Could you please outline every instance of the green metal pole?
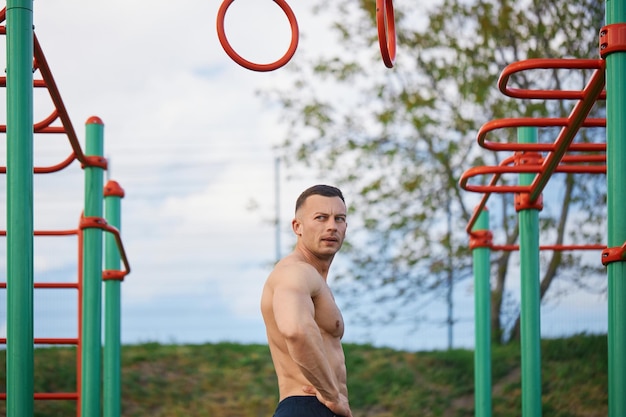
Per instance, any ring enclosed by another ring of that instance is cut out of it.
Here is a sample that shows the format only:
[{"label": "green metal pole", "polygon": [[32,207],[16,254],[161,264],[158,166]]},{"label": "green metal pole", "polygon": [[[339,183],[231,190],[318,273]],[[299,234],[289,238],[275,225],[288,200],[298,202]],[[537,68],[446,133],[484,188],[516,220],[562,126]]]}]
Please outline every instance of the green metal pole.
[{"label": "green metal pole", "polygon": [[[104,391],[103,395],[104,399],[103,412],[104,417],[120,417],[121,413],[121,281],[116,279],[105,280],[105,331],[104,354]],[[121,199],[124,195],[122,188],[114,181],[108,181],[105,191],[105,215],[108,224],[121,230]],[[115,236],[107,232],[105,239],[105,269],[115,271],[120,269],[120,255]]]},{"label": "green metal pole", "polygon": [[[102,326],[102,301],[103,231],[98,228],[88,228],[83,231],[83,293],[82,308],[83,312],[81,364],[82,373],[81,386],[81,417],[95,417],[101,415],[101,368],[102,360],[101,356],[102,342],[101,338]],[[103,207],[103,171],[102,167],[85,166],[85,198],[84,217],[102,217]],[[85,154],[89,156],[103,156],[103,125],[100,119],[91,117],[86,124],[86,149]]]},{"label": "green metal pole", "polygon": [[32,73],[33,53],[33,0],[8,0],[6,5],[7,79],[7,271],[7,389],[7,417],[26,417],[34,415],[34,346],[33,323],[33,232],[33,77]]},{"label": "green metal pole", "polygon": [[[626,80],[623,76],[626,72],[626,52],[617,51],[606,56],[607,124],[607,192],[608,226],[608,247],[621,247],[626,240],[626,217],[623,212],[626,205],[626,187],[624,183],[626,176],[626,120],[624,116],[626,95]],[[608,362],[609,396],[609,417],[626,417],[626,263],[622,261],[607,264],[608,284]],[[606,0],[606,24],[626,23],[626,0]]]},{"label": "green metal pole", "polygon": [[[539,234],[538,209],[532,208],[522,208],[519,212],[521,293],[521,354],[522,376],[522,417],[540,417],[542,413],[541,396],[541,369],[540,346],[540,297]],[[537,143],[537,128],[522,127],[518,129],[518,142],[523,143]],[[519,185],[530,185],[536,174],[523,173],[519,175]]]},{"label": "green metal pole", "polygon": [[[474,360],[475,368],[474,372],[475,386],[475,417],[490,417],[492,413],[491,348],[491,309],[490,268],[490,247],[486,246],[477,246],[472,249],[473,261],[473,270],[475,282],[475,349]],[[488,211],[483,210],[479,215],[472,229],[473,232],[487,232],[489,228],[489,220]]]}]

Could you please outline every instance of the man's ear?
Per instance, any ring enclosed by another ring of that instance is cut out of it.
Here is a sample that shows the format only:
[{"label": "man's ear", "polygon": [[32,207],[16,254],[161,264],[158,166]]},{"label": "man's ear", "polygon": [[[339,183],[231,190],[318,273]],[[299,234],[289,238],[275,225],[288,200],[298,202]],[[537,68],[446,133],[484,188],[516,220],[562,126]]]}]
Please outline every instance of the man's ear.
[{"label": "man's ear", "polygon": [[292,229],[294,233],[298,236],[301,236],[301,228],[302,226],[300,222],[297,218],[294,218],[292,221]]}]

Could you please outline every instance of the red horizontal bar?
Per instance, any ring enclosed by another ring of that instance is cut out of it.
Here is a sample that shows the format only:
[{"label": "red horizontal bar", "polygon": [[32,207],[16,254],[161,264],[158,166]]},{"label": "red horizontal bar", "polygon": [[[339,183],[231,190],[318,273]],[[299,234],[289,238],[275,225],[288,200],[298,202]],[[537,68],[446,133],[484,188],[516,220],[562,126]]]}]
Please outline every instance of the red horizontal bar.
[{"label": "red horizontal bar", "polygon": [[[509,165],[516,157],[510,157],[501,162],[500,166],[485,166],[473,167],[467,170],[461,175],[459,183],[464,190],[473,192],[490,193],[529,193],[532,189],[531,185],[507,185],[497,184],[500,177],[504,174],[513,174],[532,173],[539,174],[543,172],[543,165]],[[606,161],[605,155],[570,155],[563,158],[563,164],[558,165],[554,172],[568,173],[606,174],[606,165],[578,165],[582,163],[594,163]],[[474,177],[487,175],[494,174],[489,184],[468,184],[469,179]]]},{"label": "red horizontal bar", "polygon": [[[500,76],[498,83],[498,87],[503,94],[513,98],[526,99],[535,99],[548,100],[552,99],[563,100],[581,100],[585,97],[585,92],[581,90],[569,90],[519,89],[508,87],[509,78],[514,74],[524,71],[543,69],[578,69],[582,70],[589,69],[594,69],[604,71],[605,63],[603,59],[560,59],[538,58],[536,59],[529,59],[513,63],[504,68]],[[606,91],[602,91],[597,99],[606,100]]]},{"label": "red horizontal bar", "polygon": [[65,283],[57,282],[36,282],[38,283],[34,283],[34,288],[45,289],[45,288],[52,289],[78,289],[80,285],[76,282],[69,282]]},{"label": "red horizontal bar", "polygon": [[[42,289],[46,288],[55,289],[78,289],[79,285],[77,282],[59,283],[61,282],[34,282],[34,288],[38,288]],[[0,282],[0,289],[6,289],[8,283],[4,282]]]},{"label": "red horizontal bar", "polygon": [[[551,152],[556,150],[556,143],[522,143],[494,142],[486,140],[487,134],[494,131],[507,128],[530,127],[564,127],[569,126],[571,119],[565,118],[508,118],[493,120],[486,123],[480,128],[477,137],[477,141],[480,146],[486,149],[496,151],[524,151]],[[568,147],[568,151],[583,152],[600,152],[606,150],[606,144],[602,143],[573,143]],[[581,123],[581,127],[600,128],[606,127],[606,118],[588,118]]]},{"label": "red horizontal bar", "polygon": [[[77,392],[70,392],[68,393],[34,393],[34,400],[78,400],[79,396]],[[6,393],[0,393],[0,400],[6,401],[7,397]]]},{"label": "red horizontal bar", "polygon": [[[539,250],[558,251],[590,250],[603,250],[608,246],[600,244],[587,244],[585,245],[582,244],[578,245],[540,245]],[[495,251],[515,251],[519,250],[519,245],[492,245],[488,247]]]},{"label": "red horizontal bar", "polygon": [[34,400],[76,400],[80,397],[77,392],[68,392],[66,393],[34,393]]},{"label": "red horizontal bar", "polygon": [[[79,341],[78,342],[78,338],[34,338],[34,344],[57,345],[77,345]],[[0,338],[0,344],[6,344],[7,338]]]},{"label": "red horizontal bar", "polygon": [[[33,87],[40,88],[44,88],[46,87],[45,80],[35,79],[33,81]],[[4,77],[6,76],[0,77],[0,87],[6,87],[6,77]],[[6,34],[2,31],[0,31],[0,34]],[[6,125],[4,125],[5,127],[6,129]]]},{"label": "red horizontal bar", "polygon": [[[74,153],[70,153],[70,155],[66,157],[66,159],[62,161],[57,164],[49,166],[35,166],[33,170],[34,174],[44,174],[58,172],[62,170],[71,164],[76,158]],[[6,166],[0,166],[0,173],[6,174]]]},{"label": "red horizontal bar", "polygon": [[[35,230],[34,233],[35,236],[61,236],[78,235],[78,229],[69,229],[67,230]],[[6,230],[0,230],[0,236],[6,236]]]}]

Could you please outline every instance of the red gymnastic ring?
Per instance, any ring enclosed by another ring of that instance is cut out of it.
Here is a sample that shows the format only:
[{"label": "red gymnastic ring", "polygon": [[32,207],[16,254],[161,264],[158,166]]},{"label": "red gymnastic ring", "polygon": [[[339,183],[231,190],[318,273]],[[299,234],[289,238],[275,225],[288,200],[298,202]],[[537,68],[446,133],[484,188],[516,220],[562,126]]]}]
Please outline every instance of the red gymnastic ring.
[{"label": "red gymnastic ring", "polygon": [[379,43],[382,58],[386,67],[391,68],[393,67],[396,55],[396,37],[394,13],[393,4],[393,0],[376,0],[377,7],[376,14]]},{"label": "red gymnastic ring", "polygon": [[234,50],[229,43],[226,36],[224,28],[224,20],[227,9],[232,4],[234,0],[224,0],[219,9],[217,19],[217,32],[219,40],[223,48],[228,55],[232,59],[238,64],[247,69],[262,72],[272,71],[281,67],[288,63],[294,54],[298,45],[299,33],[297,21],[294,13],[285,0],[273,0],[279,5],[286,15],[290,23],[292,34],[290,46],[285,54],[278,60],[272,63],[266,64],[259,64],[251,62],[243,58],[238,54]]}]

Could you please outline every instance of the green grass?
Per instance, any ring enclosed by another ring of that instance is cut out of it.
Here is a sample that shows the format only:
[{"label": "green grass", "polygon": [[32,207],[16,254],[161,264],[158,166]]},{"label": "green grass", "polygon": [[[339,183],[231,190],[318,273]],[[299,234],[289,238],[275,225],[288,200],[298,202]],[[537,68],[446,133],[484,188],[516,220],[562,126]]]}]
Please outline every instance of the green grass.
[{"label": "green grass", "polygon": [[[124,346],[122,350],[122,404],[124,417],[209,417],[271,417],[277,401],[276,380],[267,346],[226,343],[195,345],[167,345],[148,343],[139,345]],[[355,417],[414,417],[418,416],[473,417],[473,352],[466,350],[437,351],[412,353],[348,343],[345,347],[351,403]],[[606,336],[579,335],[568,339],[542,340],[542,388],[543,414],[552,417],[604,416],[608,415],[607,356]],[[521,416],[520,350],[516,345],[494,346],[492,350],[493,398],[493,416],[504,417]],[[62,392],[76,390],[76,352],[70,348],[36,349],[35,358],[35,391]],[[55,417],[76,416],[75,403],[68,401],[36,401],[35,417]],[[0,373],[0,391],[5,392],[5,356],[2,350]],[[5,401],[0,403],[0,415],[6,415]]]}]

